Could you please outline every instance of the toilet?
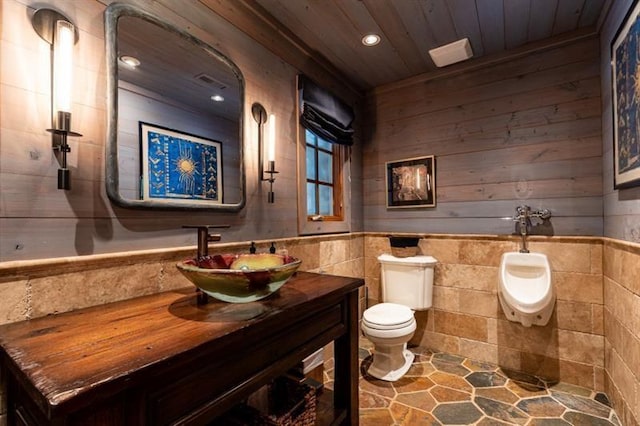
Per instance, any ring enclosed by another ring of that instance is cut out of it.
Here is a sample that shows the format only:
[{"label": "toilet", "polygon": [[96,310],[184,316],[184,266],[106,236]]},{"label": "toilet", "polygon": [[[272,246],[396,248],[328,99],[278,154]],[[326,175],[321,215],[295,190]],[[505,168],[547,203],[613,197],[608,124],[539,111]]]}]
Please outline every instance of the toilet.
[{"label": "toilet", "polygon": [[374,345],[372,362],[367,373],[376,378],[388,381],[397,381],[409,370],[414,359],[414,354],[407,349],[407,343],[416,331],[416,321],[414,317],[414,310],[426,310],[432,306],[434,268],[438,260],[430,256],[395,257],[386,253],[377,258],[381,265],[381,274],[382,302],[371,307],[364,311],[361,324],[362,332]]},{"label": "toilet", "polygon": [[511,321],[518,322],[527,327],[534,325],[543,326],[547,324],[553,312],[556,297],[551,278],[550,266],[546,255],[539,253],[508,252],[503,254],[500,267],[499,290],[499,300],[506,317]]}]

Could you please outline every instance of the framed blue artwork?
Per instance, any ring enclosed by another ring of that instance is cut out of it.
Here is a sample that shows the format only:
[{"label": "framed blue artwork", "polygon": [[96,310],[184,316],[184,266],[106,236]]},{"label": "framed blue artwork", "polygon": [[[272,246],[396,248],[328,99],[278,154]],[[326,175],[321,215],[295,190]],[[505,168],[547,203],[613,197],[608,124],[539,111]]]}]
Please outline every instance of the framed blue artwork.
[{"label": "framed blue artwork", "polygon": [[614,147],[614,188],[617,189],[640,185],[640,21],[638,16],[640,8],[640,4],[635,1],[614,38],[611,47],[612,70],[613,111]]},{"label": "framed blue artwork", "polygon": [[223,199],[222,164],[221,143],[213,140],[139,121],[139,129],[141,149],[141,199],[146,200],[152,199],[156,201],[169,200],[173,202],[184,200],[190,204],[198,200],[204,203],[221,204]]}]

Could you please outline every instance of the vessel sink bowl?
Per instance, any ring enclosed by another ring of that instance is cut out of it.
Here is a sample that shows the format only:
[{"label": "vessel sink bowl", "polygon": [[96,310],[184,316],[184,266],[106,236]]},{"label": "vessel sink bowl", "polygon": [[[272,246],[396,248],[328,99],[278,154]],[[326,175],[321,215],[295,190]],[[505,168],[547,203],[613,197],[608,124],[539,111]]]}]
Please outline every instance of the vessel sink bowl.
[{"label": "vessel sink bowl", "polygon": [[233,303],[247,303],[262,299],[278,291],[297,270],[301,264],[301,260],[285,255],[266,253],[258,254],[226,254],[206,256],[199,259],[190,259],[177,263],[178,270],[197,287],[210,296],[223,301]]}]

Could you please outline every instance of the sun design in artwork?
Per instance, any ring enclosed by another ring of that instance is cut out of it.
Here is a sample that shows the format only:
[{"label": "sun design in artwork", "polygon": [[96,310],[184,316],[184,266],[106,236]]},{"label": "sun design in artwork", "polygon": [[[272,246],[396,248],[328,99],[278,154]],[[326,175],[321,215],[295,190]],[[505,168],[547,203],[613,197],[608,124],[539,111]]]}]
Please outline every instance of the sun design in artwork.
[{"label": "sun design in artwork", "polygon": [[185,192],[193,194],[195,191],[195,175],[199,174],[196,161],[193,158],[191,147],[186,147],[180,146],[180,155],[175,161],[176,170],[179,174],[179,184],[184,188]]}]

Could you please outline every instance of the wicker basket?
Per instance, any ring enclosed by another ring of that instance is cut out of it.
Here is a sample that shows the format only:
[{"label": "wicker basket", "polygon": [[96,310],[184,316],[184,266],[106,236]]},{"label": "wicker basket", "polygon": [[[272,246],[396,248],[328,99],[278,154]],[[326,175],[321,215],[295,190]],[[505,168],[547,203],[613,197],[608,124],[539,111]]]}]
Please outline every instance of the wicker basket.
[{"label": "wicker basket", "polygon": [[287,378],[279,378],[267,387],[268,401],[267,406],[260,409],[246,403],[241,404],[235,407],[213,423],[216,426],[293,426],[310,426],[315,424],[316,418],[316,408],[317,404],[315,388],[303,383],[299,383]]},{"label": "wicker basket", "polygon": [[316,416],[316,393],[314,388],[303,383],[298,383],[288,379],[278,379],[271,385],[269,394],[270,400],[269,413],[261,413],[260,419],[257,424],[271,426],[311,426],[315,424]]},{"label": "wicker basket", "polygon": [[396,257],[409,257],[417,255],[419,250],[418,246],[419,242],[419,237],[414,237],[389,236],[390,245],[392,255]]},{"label": "wicker basket", "polygon": [[393,256],[398,257],[404,258],[405,257],[409,257],[417,255],[418,251],[418,247],[391,247],[391,252]]}]

